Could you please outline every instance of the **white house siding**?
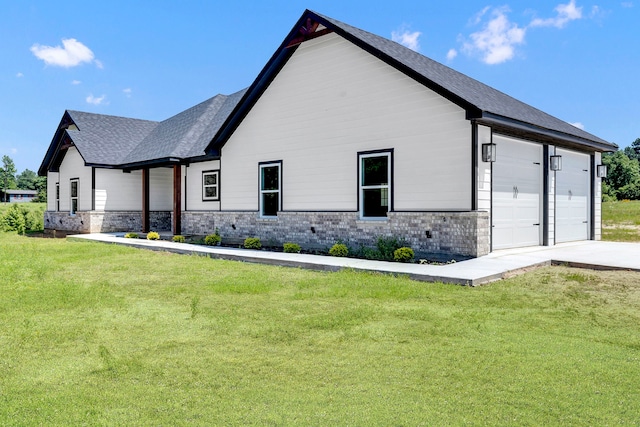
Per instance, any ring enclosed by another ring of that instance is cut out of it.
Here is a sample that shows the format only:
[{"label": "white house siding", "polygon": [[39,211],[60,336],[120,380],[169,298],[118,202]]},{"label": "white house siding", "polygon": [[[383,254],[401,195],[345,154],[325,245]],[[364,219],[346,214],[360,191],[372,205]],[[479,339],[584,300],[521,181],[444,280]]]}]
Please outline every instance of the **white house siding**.
[{"label": "white house siding", "polygon": [[47,211],[56,211],[57,208],[56,203],[56,185],[59,181],[59,173],[55,172],[47,172]]},{"label": "white house siding", "polygon": [[471,125],[465,118],[464,110],[335,34],[303,43],[277,76],[223,148],[221,180],[222,210],[258,210],[258,162],[282,160],[282,197],[284,211],[356,211],[358,207],[358,151],[394,149],[394,210],[467,210],[471,208]]},{"label": "white house siding", "polygon": [[173,172],[172,168],[155,168],[149,170],[149,207],[150,211],[171,211],[173,208]]},{"label": "white house siding", "polygon": [[[70,211],[70,180],[74,178],[79,178],[78,189],[79,202],[78,211],[89,211],[92,207],[92,168],[86,166],[84,161],[75,147],[68,148],[64,158],[59,168],[60,198],[60,211]],[[54,200],[55,198],[55,186],[54,188]]]},{"label": "white house siding", "polygon": [[[601,189],[602,179],[595,176],[597,174],[594,174],[595,178],[594,187],[594,200],[595,204],[594,209],[594,233],[593,240],[601,240],[602,236],[602,191]],[[602,164],[601,153],[595,153],[595,165],[599,165]]]},{"label": "white house siding", "polygon": [[477,130],[477,154],[478,164],[477,199],[478,197],[477,210],[489,212],[491,211],[491,162],[482,162],[482,144],[487,144],[492,142],[492,129],[486,126],[478,125]]},{"label": "white house siding", "polygon": [[[202,171],[212,171],[220,169],[220,161],[216,160],[207,162],[193,163],[185,168],[186,172],[186,184],[184,183],[186,190],[186,202],[186,206],[185,210],[190,211],[211,211],[220,209],[220,201],[203,201]],[[220,181],[224,181],[225,176],[219,175]],[[255,172],[257,177],[257,165]]]},{"label": "white house siding", "polygon": [[[549,186],[548,191],[548,245],[555,245],[555,240],[556,232],[555,234],[556,224],[555,214],[556,198],[556,172],[548,170],[548,182]],[[550,156],[556,154],[556,148],[553,146],[549,146],[548,152]]]},{"label": "white house siding", "polygon": [[120,170],[110,169],[96,169],[95,174],[95,211],[141,211],[142,207],[141,196],[142,198],[142,176],[141,171],[133,171],[130,173],[124,173]]}]

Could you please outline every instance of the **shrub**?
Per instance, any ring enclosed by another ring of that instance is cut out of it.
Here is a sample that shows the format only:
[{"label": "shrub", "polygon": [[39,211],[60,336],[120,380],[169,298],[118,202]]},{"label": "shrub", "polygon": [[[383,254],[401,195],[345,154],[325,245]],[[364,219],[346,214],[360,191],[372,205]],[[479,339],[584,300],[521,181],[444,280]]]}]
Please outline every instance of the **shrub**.
[{"label": "shrub", "polygon": [[140,237],[139,236],[138,234],[134,232],[129,232],[131,233],[127,233],[123,236],[126,238],[136,239]]},{"label": "shrub", "polygon": [[348,249],[346,245],[341,243],[336,243],[330,248],[329,253],[331,256],[338,257],[346,257],[348,254]]},{"label": "shrub", "polygon": [[257,237],[249,237],[244,240],[244,247],[247,249],[261,249],[262,245],[260,239]]},{"label": "shrub", "polygon": [[147,239],[150,240],[159,240],[160,238],[160,237],[159,233],[152,231],[150,231],[147,235]]},{"label": "shrub", "polygon": [[6,211],[2,216],[1,224],[4,231],[15,231],[20,234],[24,234],[27,229],[26,224],[25,218],[28,212],[17,204],[12,204]]},{"label": "shrub", "polygon": [[172,237],[172,241],[178,243],[185,243],[185,237],[180,235],[176,235]]},{"label": "shrub", "polygon": [[406,246],[405,242],[394,237],[387,237],[379,236],[377,240],[376,246],[379,254],[379,259],[389,261],[393,261],[395,258],[395,251],[401,247]]},{"label": "shrub", "polygon": [[203,242],[207,245],[212,246],[216,246],[220,244],[221,242],[221,236],[218,234],[213,233],[215,234],[210,234],[205,237]]},{"label": "shrub", "polygon": [[300,245],[290,242],[286,242],[288,243],[284,243],[283,248],[284,252],[287,253],[300,253],[301,249]]},{"label": "shrub", "polygon": [[394,261],[399,262],[409,262],[413,260],[415,255],[413,250],[411,248],[407,247],[403,247],[396,249],[394,252]]},{"label": "shrub", "polygon": [[25,227],[27,231],[40,231],[44,229],[44,217],[43,212],[38,211],[34,210],[29,211],[24,213],[25,219]]}]

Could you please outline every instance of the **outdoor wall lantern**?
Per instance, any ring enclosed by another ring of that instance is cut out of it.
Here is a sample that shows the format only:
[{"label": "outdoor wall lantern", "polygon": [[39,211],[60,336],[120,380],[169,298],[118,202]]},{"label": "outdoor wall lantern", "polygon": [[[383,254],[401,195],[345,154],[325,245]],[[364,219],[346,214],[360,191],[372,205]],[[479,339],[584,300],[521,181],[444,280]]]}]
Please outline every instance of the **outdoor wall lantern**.
[{"label": "outdoor wall lantern", "polygon": [[606,178],[607,176],[607,165],[605,165],[599,164],[601,165],[597,165],[597,177],[600,178]]},{"label": "outdoor wall lantern", "polygon": [[483,162],[495,162],[496,160],[496,144],[492,143],[484,143],[486,144],[482,144],[482,158]]},{"label": "outdoor wall lantern", "polygon": [[560,171],[562,168],[562,156],[558,155],[554,155],[550,156],[550,169],[553,171]]}]

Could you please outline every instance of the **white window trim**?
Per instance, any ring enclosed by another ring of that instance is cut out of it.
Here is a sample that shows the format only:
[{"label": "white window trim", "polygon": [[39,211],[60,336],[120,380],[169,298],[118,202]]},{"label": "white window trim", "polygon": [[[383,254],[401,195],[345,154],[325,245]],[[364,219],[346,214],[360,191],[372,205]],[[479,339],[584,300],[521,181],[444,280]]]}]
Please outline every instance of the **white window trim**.
[{"label": "white window trim", "polygon": [[[386,221],[388,217],[378,217],[364,216],[364,191],[370,189],[387,189],[387,212],[391,211],[391,206],[392,172],[392,151],[379,151],[381,152],[365,153],[359,154],[358,167],[358,172],[359,198],[360,202],[359,211],[360,220],[373,221]],[[387,169],[388,183],[385,185],[373,185],[367,186],[363,185],[364,178],[363,171],[363,160],[367,158],[383,157],[387,156]]]},{"label": "white window trim", "polygon": [[[278,211],[280,211],[282,206],[282,162],[271,162],[269,163],[264,163],[259,165],[259,208],[260,218],[277,218],[277,214],[275,215],[265,215],[263,209],[263,194],[278,193]],[[262,181],[263,171],[264,168],[278,167],[278,190],[262,190],[263,185]]]},{"label": "white window trim", "polygon": [[[80,206],[79,204],[80,200],[79,196],[80,192],[79,182],[79,178],[72,178],[74,179],[70,179],[70,184],[69,191],[70,189],[69,198],[69,211],[71,216],[75,216],[77,211],[78,210]],[[76,184],[76,197],[72,196],[72,190],[73,182],[77,183]],[[76,199],[76,211],[73,211],[73,200]]]},{"label": "white window trim", "polygon": [[[220,170],[213,170],[211,171],[202,171],[202,201],[220,201]],[[209,175],[216,175],[216,184],[209,185],[205,185],[205,177]],[[216,197],[206,197],[206,188],[215,186],[216,190]]]}]

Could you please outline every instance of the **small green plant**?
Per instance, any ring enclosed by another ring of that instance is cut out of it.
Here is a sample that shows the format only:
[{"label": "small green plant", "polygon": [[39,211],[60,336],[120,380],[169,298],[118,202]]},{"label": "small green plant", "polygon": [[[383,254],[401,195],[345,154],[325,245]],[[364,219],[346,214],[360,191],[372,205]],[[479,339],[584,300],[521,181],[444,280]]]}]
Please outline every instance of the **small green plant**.
[{"label": "small green plant", "polygon": [[176,235],[172,237],[172,241],[178,243],[185,243],[185,237],[180,235]]},{"label": "small green plant", "polygon": [[393,255],[394,259],[394,261],[399,262],[408,263],[406,262],[411,262],[414,258],[415,255],[413,250],[411,248],[407,247],[402,247],[395,250]]},{"label": "small green plant", "polygon": [[401,239],[400,240],[394,237],[389,237],[379,236],[377,240],[376,245],[378,252],[379,259],[389,261],[393,261],[395,258],[395,251],[400,248],[406,246],[406,242]]},{"label": "small green plant", "polygon": [[259,237],[249,237],[244,240],[244,248],[249,249],[261,249],[262,245]]},{"label": "small green plant", "polygon": [[329,251],[329,255],[336,257],[346,257],[349,253],[348,249],[346,245],[341,243],[337,243],[333,245]]},{"label": "small green plant", "polygon": [[147,238],[149,240],[159,240],[160,238],[160,237],[159,233],[154,231],[150,231],[149,233],[148,231]]},{"label": "small green plant", "polygon": [[205,237],[203,242],[207,245],[212,246],[216,246],[220,244],[221,242],[221,236],[218,234],[213,233],[215,234],[210,234]]},{"label": "small green plant", "polygon": [[286,253],[300,253],[301,251],[301,246],[298,244],[290,242],[284,243],[283,250]]},{"label": "small green plant", "polygon": [[192,297],[190,306],[191,308],[191,319],[194,319],[199,312],[199,306],[200,298],[199,296],[196,296]]},{"label": "small green plant", "polygon": [[140,237],[139,236],[138,233],[133,232],[129,232],[124,235],[124,238],[136,239]]}]

